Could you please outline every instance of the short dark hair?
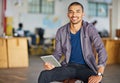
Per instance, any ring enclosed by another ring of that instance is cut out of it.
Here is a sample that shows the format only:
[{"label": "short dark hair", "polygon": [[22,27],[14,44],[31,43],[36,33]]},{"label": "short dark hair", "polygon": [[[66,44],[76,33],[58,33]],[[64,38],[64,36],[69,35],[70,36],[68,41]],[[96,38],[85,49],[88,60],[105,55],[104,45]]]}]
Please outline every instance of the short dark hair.
[{"label": "short dark hair", "polygon": [[74,5],[78,5],[82,7],[82,11],[84,11],[84,8],[82,4],[78,2],[72,2],[68,7],[68,11],[70,7]]}]

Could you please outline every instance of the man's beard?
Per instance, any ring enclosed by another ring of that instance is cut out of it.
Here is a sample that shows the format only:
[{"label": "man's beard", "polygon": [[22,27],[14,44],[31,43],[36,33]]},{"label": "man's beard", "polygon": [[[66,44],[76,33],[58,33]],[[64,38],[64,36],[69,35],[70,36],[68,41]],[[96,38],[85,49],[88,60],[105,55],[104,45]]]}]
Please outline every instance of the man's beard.
[{"label": "man's beard", "polygon": [[73,22],[71,21],[72,24],[78,24],[82,21],[80,20],[76,22]]}]

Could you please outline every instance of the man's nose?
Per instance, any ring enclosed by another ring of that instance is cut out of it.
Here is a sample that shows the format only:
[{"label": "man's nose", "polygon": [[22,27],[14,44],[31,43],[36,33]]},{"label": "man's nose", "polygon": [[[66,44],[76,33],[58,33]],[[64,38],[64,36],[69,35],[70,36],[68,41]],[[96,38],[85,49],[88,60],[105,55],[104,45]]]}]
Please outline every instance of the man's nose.
[{"label": "man's nose", "polygon": [[76,12],[73,12],[73,16],[77,15],[76,14]]}]

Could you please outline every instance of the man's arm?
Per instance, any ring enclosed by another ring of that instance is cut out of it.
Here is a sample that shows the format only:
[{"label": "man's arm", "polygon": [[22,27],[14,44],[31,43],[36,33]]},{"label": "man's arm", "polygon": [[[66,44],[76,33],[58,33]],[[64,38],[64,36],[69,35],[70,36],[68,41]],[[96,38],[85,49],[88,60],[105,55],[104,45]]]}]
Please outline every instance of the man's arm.
[{"label": "man's arm", "polygon": [[55,58],[59,61],[63,53],[62,54],[62,49],[61,45],[62,47],[61,42],[61,36],[60,38],[61,34],[61,33],[59,29],[58,30],[56,34],[55,41],[55,49],[53,54]]},{"label": "man's arm", "polygon": [[[99,66],[98,69],[97,73],[98,71],[97,75],[93,76],[90,76],[88,80],[88,83],[97,83],[101,82],[103,76],[104,70],[104,66]],[[100,73],[100,74],[99,75],[99,73]]]},{"label": "man's arm", "polygon": [[99,66],[98,69],[97,73],[101,73],[103,75],[105,67],[103,66]]},{"label": "man's arm", "polygon": [[106,65],[107,55],[106,51],[104,47],[104,45],[97,31],[94,26],[90,26],[93,28],[90,28],[90,33],[89,33],[91,37],[91,39],[93,42],[95,48],[98,54],[98,66],[97,75],[93,76],[90,76],[88,80],[88,83],[99,83],[102,79],[104,71]]},{"label": "man's arm", "polygon": [[90,25],[89,28],[89,33],[88,31],[90,38],[90,39],[92,42],[96,50],[98,57],[98,67],[103,66],[105,67],[106,65],[107,57],[107,53],[105,49],[104,45],[100,36],[98,33],[98,32],[93,25]]}]

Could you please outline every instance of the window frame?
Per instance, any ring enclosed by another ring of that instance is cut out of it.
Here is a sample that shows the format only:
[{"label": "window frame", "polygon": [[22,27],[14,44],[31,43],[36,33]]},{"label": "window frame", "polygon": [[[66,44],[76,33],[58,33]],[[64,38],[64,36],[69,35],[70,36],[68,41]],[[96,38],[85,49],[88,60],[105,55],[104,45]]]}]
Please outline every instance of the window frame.
[{"label": "window frame", "polygon": [[[37,14],[38,13],[38,14],[54,14],[55,9],[54,9],[55,4],[54,4],[54,1],[50,1],[49,3],[47,0],[30,0],[30,1],[28,0],[28,7],[30,8],[28,9],[28,13],[33,13],[33,14]],[[38,9],[36,10],[36,9]],[[30,2],[31,1],[31,2]]]},{"label": "window frame", "polygon": [[[88,2],[88,14],[90,16],[93,17],[94,15],[95,17],[107,17],[108,16],[108,4],[107,3],[98,3],[98,2]],[[102,7],[104,9],[100,11],[99,7]],[[92,7],[92,4],[94,5],[94,7]],[[96,9],[93,9],[93,8],[96,8]],[[93,12],[95,12],[93,13]],[[91,5],[91,6],[90,5]],[[94,14],[95,13],[95,14]]]}]

